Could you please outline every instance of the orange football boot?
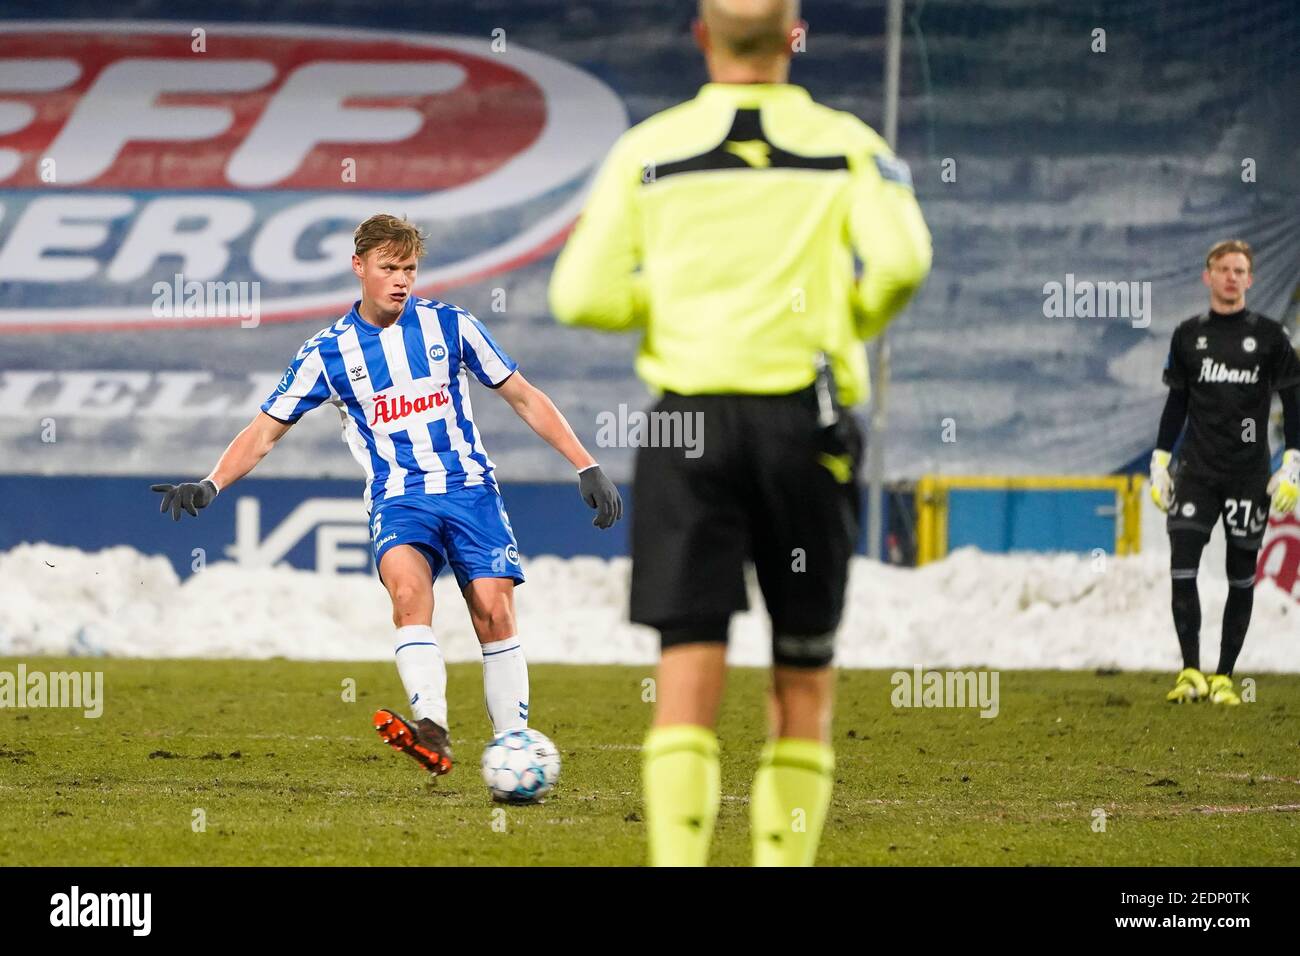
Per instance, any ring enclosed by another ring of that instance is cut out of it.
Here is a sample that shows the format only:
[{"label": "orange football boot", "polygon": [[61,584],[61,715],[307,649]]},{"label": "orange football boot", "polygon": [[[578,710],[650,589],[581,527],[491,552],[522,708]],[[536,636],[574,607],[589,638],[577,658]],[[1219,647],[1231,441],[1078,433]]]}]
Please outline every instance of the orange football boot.
[{"label": "orange football boot", "polygon": [[393,748],[409,755],[431,773],[438,776],[448,773],[452,767],[452,752],[447,731],[427,717],[412,723],[391,710],[381,708],[373,715],[373,723],[381,738]]}]

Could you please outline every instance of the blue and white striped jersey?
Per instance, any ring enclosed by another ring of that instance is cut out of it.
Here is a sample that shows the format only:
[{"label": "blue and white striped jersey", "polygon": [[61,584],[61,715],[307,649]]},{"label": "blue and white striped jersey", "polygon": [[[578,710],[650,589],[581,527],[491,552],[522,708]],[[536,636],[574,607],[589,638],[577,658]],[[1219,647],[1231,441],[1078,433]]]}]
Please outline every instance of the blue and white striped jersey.
[{"label": "blue and white striped jersey", "polygon": [[398,321],[384,330],[361,319],[356,302],[349,314],[305,341],[274,392],[260,405],[263,412],[290,425],[311,409],[327,401],[339,408],[345,441],[367,474],[366,505],[405,494],[439,494],[477,485],[496,486],[493,469],[473,420],[467,371],[485,385],[496,389],[518,368],[475,317],[463,309],[433,300],[410,296]]}]

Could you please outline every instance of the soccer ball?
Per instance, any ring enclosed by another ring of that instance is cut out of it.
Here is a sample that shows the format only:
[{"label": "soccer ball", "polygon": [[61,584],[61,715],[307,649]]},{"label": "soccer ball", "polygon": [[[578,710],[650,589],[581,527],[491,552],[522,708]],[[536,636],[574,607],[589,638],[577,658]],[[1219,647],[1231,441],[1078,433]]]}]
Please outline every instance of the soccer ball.
[{"label": "soccer ball", "polygon": [[559,777],[560,761],[558,750],[544,734],[529,728],[506,731],[494,738],[485,749],[481,762],[482,775],[495,801],[525,803],[538,802],[553,788]]}]

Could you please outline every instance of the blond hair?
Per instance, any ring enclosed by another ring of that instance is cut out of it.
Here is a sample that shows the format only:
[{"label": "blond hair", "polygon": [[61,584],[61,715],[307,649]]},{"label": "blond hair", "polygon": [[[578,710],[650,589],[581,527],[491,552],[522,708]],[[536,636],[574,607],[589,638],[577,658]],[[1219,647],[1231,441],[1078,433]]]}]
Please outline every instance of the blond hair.
[{"label": "blond hair", "polygon": [[1253,272],[1253,253],[1249,244],[1244,241],[1236,239],[1230,239],[1218,242],[1213,245],[1206,256],[1206,270],[1210,269],[1214,261],[1225,255],[1233,253],[1239,253],[1245,256],[1248,262],[1248,272]]},{"label": "blond hair", "polygon": [[405,219],[386,214],[375,214],[361,223],[354,232],[354,248],[357,255],[363,257],[368,252],[381,246],[391,246],[390,252],[400,260],[413,256],[421,259],[425,253],[424,236],[417,227]]}]

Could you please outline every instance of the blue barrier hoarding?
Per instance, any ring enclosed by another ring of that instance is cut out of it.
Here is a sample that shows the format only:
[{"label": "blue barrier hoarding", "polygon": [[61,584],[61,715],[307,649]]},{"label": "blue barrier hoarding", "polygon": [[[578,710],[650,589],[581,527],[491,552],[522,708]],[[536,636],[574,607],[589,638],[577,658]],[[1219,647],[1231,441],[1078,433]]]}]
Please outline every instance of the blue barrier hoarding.
[{"label": "blue barrier hoarding", "polygon": [[[180,523],[158,512],[160,496],[148,489],[152,483],[176,479],[166,476],[68,476],[0,475],[0,552],[24,542],[43,542],[93,551],[125,544],[147,554],[165,554],[182,577],[193,573],[195,562],[231,560],[250,566],[287,566],[343,573],[368,573],[373,570],[361,480],[248,477],[222,493],[197,519],[183,513]],[[604,532],[591,525],[593,512],[582,502],[575,483],[525,482],[503,483],[500,488],[524,558],[537,555],[614,557],[628,554],[631,517],[635,504],[630,485],[620,485],[627,517]],[[892,510],[886,534],[894,530],[910,540],[910,531],[901,527],[902,516],[911,510],[902,502]],[[858,552],[865,552],[865,531],[859,533]],[[899,560],[910,562],[910,548]]]},{"label": "blue barrier hoarding", "polygon": [[[0,476],[0,499],[6,503],[0,515],[0,551],[29,540],[93,550],[126,544],[144,553],[166,554],[182,578],[192,574],[196,564],[230,559],[249,566],[288,566],[322,571],[368,573],[373,570],[367,521],[358,480],[249,478],[224,491],[197,519],[183,513],[180,523],[158,512],[160,496],[148,487],[161,478],[127,477],[22,476]],[[592,512],[580,498],[575,484],[523,483],[502,486],[502,493],[524,558],[537,554],[614,556],[627,553],[627,521],[603,532],[591,525]],[[623,487],[624,501],[630,506],[630,488]]]},{"label": "blue barrier hoarding", "polygon": [[953,489],[948,492],[948,550],[971,545],[991,554],[1018,551],[1064,551],[1089,553],[1098,548],[1106,553],[1115,553],[1118,512],[1115,491],[1082,489],[1056,490],[1032,489],[995,490],[985,489]]}]

